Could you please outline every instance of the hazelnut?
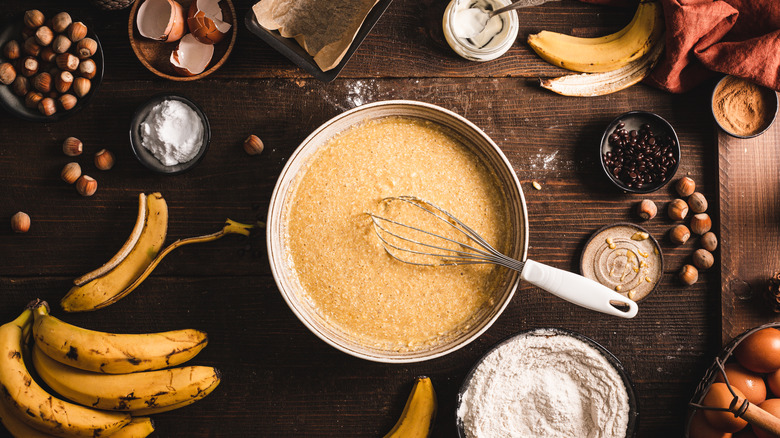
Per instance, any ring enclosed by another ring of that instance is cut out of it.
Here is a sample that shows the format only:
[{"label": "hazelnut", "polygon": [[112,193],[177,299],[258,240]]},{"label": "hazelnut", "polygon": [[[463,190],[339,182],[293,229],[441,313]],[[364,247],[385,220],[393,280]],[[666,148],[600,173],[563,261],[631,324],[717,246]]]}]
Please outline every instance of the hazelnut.
[{"label": "hazelnut", "polygon": [[684,284],[688,285],[692,285],[698,281],[698,270],[694,266],[690,265],[684,265],[681,269],[678,274],[679,278]]},{"label": "hazelnut", "polygon": [[23,40],[25,40],[31,37],[34,37],[35,32],[35,28],[31,28],[24,26],[21,32],[22,41]]},{"label": "hazelnut", "polygon": [[86,197],[93,196],[97,189],[97,181],[93,178],[87,175],[81,175],[76,182],[76,189],[79,194]]},{"label": "hazelnut", "polygon": [[704,195],[699,192],[695,192],[688,198],[687,202],[690,208],[693,213],[704,213],[708,207],[708,203]]},{"label": "hazelnut", "polygon": [[18,59],[21,55],[21,47],[17,40],[10,40],[4,45],[3,50],[3,55],[6,59],[11,60]]},{"label": "hazelnut", "polygon": [[657,206],[652,200],[646,199],[640,202],[637,206],[637,212],[638,216],[644,220],[648,220],[652,219],[656,216],[657,212]]},{"label": "hazelnut", "polygon": [[714,263],[714,258],[712,254],[708,251],[704,249],[699,249],[694,252],[693,257],[693,262],[696,267],[701,270],[706,270],[710,268]]},{"label": "hazelnut", "polygon": [[79,64],[78,69],[78,74],[84,78],[91,79],[95,76],[96,72],[96,65],[93,59],[85,59]]},{"label": "hazelnut", "polygon": [[47,93],[51,91],[52,87],[52,79],[50,73],[43,72],[38,74],[32,78],[32,84],[34,88],[42,93]]},{"label": "hazelnut", "polygon": [[51,97],[47,97],[43,99],[38,103],[38,109],[40,113],[46,116],[50,116],[56,113],[56,106],[54,101]]},{"label": "hazelnut", "polygon": [[702,235],[711,230],[712,224],[711,219],[708,214],[704,213],[693,215],[690,226],[692,231],[697,234]]},{"label": "hazelnut", "polygon": [[672,201],[668,206],[668,215],[670,219],[675,220],[684,220],[688,212],[688,207],[687,203],[683,200],[678,198]]},{"label": "hazelnut", "polygon": [[63,181],[69,184],[74,184],[78,179],[81,175],[81,169],[80,165],[76,162],[70,162],[64,166],[61,172],[61,177]]},{"label": "hazelnut", "polygon": [[89,58],[94,55],[97,49],[97,42],[93,39],[87,37],[79,41],[76,45],[76,53],[79,58],[84,59]]},{"label": "hazelnut", "polygon": [[36,91],[30,91],[25,97],[25,106],[32,109],[37,107],[39,103],[44,97],[42,94]]},{"label": "hazelnut", "polygon": [[55,78],[55,88],[58,92],[63,93],[67,92],[70,88],[73,82],[74,78],[72,73],[67,71],[61,71]]},{"label": "hazelnut", "polygon": [[54,50],[50,47],[43,47],[38,55],[42,61],[49,63],[54,63],[57,55]]},{"label": "hazelnut", "polygon": [[58,68],[62,70],[66,70],[72,72],[76,70],[79,64],[79,59],[72,54],[68,53],[64,53],[56,56],[56,63]]},{"label": "hazelnut", "polygon": [[52,28],[55,32],[60,33],[65,32],[72,22],[71,16],[66,12],[61,12],[52,17]]},{"label": "hazelnut", "polygon": [[24,40],[23,49],[24,53],[30,56],[38,56],[41,50],[41,46],[36,42],[35,37],[30,37]]},{"label": "hazelnut", "polygon": [[38,72],[39,64],[36,58],[32,57],[28,57],[23,60],[21,67],[21,74],[26,77],[30,77]]},{"label": "hazelnut", "polygon": [[29,10],[25,12],[23,20],[25,26],[29,28],[36,28],[41,26],[44,24],[45,18],[42,12],[38,10],[32,9],[34,10]]},{"label": "hazelnut", "polygon": [[115,159],[112,153],[106,149],[102,149],[96,153],[94,157],[94,163],[96,167],[100,170],[108,170],[112,168],[115,163]]},{"label": "hazelnut", "polygon": [[54,38],[54,34],[52,30],[48,27],[44,25],[38,28],[35,33],[35,40],[38,45],[43,46],[48,46],[52,42]]},{"label": "hazelnut", "polygon": [[263,143],[261,139],[255,135],[251,135],[246,138],[244,142],[243,147],[246,153],[250,155],[258,155],[263,151],[264,147]]},{"label": "hazelnut", "polygon": [[30,91],[30,87],[29,80],[25,77],[20,75],[16,77],[16,78],[12,84],[12,91],[18,96],[23,97]]},{"label": "hazelnut", "polygon": [[62,94],[58,99],[63,110],[67,111],[72,109],[77,104],[78,100],[74,95],[70,94]]},{"label": "hazelnut", "polygon": [[86,36],[87,32],[87,27],[81,22],[74,22],[70,24],[67,30],[67,34],[72,42],[77,42],[81,40]]},{"label": "hazelnut", "polygon": [[[67,52],[71,46],[71,41],[64,35],[58,35],[53,41],[51,49],[54,53],[61,54]],[[51,62],[50,60],[46,62]]]},{"label": "hazelnut", "polygon": [[81,98],[82,97],[89,93],[91,86],[90,80],[82,77],[76,77],[73,82],[73,90],[76,95]]},{"label": "hazelnut", "polygon": [[690,237],[690,230],[685,225],[679,224],[681,225],[677,225],[670,230],[670,240],[674,243],[680,245],[685,244]]},{"label": "hazelnut", "polygon": [[677,192],[680,196],[684,198],[690,196],[695,190],[696,185],[693,179],[687,177],[680,178],[677,182],[675,187]]},{"label": "hazelnut", "polygon": [[81,154],[83,149],[83,145],[82,141],[75,137],[67,137],[64,142],[62,147],[64,154],[68,156],[77,156]]},{"label": "hazelnut", "polygon": [[19,211],[11,217],[11,227],[14,232],[19,233],[26,233],[29,229],[31,224],[31,220],[29,215],[23,212]]},{"label": "hazelnut", "polygon": [[0,83],[5,84],[3,85],[8,85],[12,84],[15,80],[17,76],[16,71],[11,63],[5,63],[0,64]]},{"label": "hazelnut", "polygon": [[716,251],[718,245],[718,241],[716,235],[711,231],[706,233],[701,237],[700,241],[702,248],[710,252]]}]

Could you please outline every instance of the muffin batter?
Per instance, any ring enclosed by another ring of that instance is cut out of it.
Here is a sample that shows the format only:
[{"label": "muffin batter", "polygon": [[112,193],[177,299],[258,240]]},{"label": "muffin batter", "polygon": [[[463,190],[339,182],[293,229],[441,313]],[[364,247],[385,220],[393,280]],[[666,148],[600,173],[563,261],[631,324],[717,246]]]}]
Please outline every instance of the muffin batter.
[{"label": "muffin batter", "polygon": [[[469,265],[445,267],[424,267],[405,264],[387,254],[375,232],[367,212],[383,214],[393,213],[381,199],[389,196],[413,195],[427,200],[451,212],[482,235],[500,251],[505,251],[509,234],[508,215],[498,182],[477,156],[437,124],[410,118],[386,118],[357,125],[329,140],[309,162],[296,183],[286,216],[286,242],[294,270],[308,301],[325,320],[363,345],[395,351],[416,350],[447,339],[466,329],[479,314],[494,303],[494,292],[510,275],[505,269],[490,265]],[[397,219],[410,220],[401,212]]]}]

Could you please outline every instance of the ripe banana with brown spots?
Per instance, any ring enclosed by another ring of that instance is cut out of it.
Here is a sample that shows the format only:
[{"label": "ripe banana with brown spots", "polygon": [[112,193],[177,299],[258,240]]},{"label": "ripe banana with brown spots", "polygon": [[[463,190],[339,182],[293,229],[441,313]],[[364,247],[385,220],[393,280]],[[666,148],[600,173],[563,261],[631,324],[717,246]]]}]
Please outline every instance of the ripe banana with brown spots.
[{"label": "ripe banana with brown spots", "polygon": [[158,370],[179,365],[193,358],[208,344],[207,333],[192,329],[146,334],[116,334],[90,330],[69,324],[49,314],[48,304],[42,302],[33,309],[34,318],[33,337],[37,346],[48,356],[64,364],[83,370],[109,374],[123,374],[143,371]]},{"label": "ripe banana with brown spots", "polygon": [[112,434],[110,438],[144,438],[151,434],[155,430],[153,422],[149,417],[135,417],[126,425],[116,433]]},{"label": "ripe banana with brown spots", "polygon": [[33,365],[41,379],[57,393],[70,400],[83,405],[105,410],[130,411],[153,408],[162,408],[182,403],[213,391],[220,382],[220,373],[216,368],[204,366],[191,366],[119,375],[104,374],[86,371],[65,365],[45,355],[39,348],[34,347],[32,357]]},{"label": "ripe banana with brown spots", "polygon": [[403,411],[399,419],[391,431],[386,434],[384,438],[425,438],[429,437],[432,431],[437,409],[437,401],[431,380],[427,377],[421,376],[416,379]]},{"label": "ripe banana with brown spots", "polygon": [[32,310],[26,309],[17,319],[0,327],[0,400],[9,411],[28,426],[51,435],[63,437],[104,437],[118,431],[132,419],[128,413],[99,411],[74,404],[56,398],[41,388],[32,378],[26,367],[23,357],[25,346],[25,330],[33,321]]}]

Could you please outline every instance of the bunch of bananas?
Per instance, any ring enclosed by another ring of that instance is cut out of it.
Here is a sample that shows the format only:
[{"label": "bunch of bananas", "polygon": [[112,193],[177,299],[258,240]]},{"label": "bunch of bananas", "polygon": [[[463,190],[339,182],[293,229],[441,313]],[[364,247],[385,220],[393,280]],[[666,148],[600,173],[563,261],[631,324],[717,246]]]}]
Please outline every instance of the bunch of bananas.
[{"label": "bunch of bananas", "polygon": [[663,51],[664,45],[664,23],[661,5],[656,0],[641,0],[630,24],[616,33],[596,38],[581,38],[554,32],[544,31],[528,36],[528,43],[538,55],[554,65],[585,74],[567,75],[552,79],[541,79],[540,85],[556,93],[569,96],[595,96],[609,94],[626,88],[644,79],[650,72]]},{"label": "bunch of bananas", "polygon": [[[174,368],[193,358],[207,345],[206,333],[191,329],[149,334],[117,334],[100,332],[77,327],[51,316],[46,302],[35,301],[18,318],[0,327],[0,420],[15,437],[147,437],[155,428],[147,416],[189,405],[209,395],[220,382],[220,373],[215,367],[189,366]],[[25,358],[29,359],[40,379],[67,401],[48,393],[32,378]],[[31,352],[29,338],[34,340]]]}]

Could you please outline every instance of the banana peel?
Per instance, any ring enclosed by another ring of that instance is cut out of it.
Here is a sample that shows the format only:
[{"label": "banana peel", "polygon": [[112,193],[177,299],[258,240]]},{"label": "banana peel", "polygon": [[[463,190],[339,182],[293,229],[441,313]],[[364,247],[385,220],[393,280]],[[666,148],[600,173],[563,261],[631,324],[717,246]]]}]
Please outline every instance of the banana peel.
[{"label": "banana peel", "polygon": [[383,437],[386,438],[424,438],[429,437],[432,431],[437,409],[437,401],[435,392],[431,381],[429,377],[422,376],[416,378],[413,387],[400,418],[390,432]]}]

